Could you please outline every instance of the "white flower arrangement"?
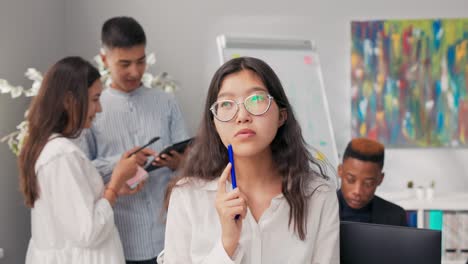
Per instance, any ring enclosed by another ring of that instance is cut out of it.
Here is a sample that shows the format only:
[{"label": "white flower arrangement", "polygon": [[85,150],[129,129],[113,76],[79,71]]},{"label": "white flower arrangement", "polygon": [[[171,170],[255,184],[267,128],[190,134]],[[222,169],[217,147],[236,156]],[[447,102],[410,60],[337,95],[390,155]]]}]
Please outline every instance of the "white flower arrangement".
[{"label": "white flower arrangement", "polygon": [[[178,89],[178,85],[176,81],[166,72],[162,72],[155,76],[149,72],[145,72],[142,77],[142,82],[145,87],[152,88],[157,88],[161,89],[166,92],[171,93]],[[101,81],[108,86],[111,84],[110,73],[105,66],[102,60],[100,55],[95,55],[94,60],[101,75]],[[146,58],[147,69],[156,63],[156,58],[154,53],[150,53]],[[101,53],[104,53],[104,50],[101,49]]]},{"label": "white flower arrangement", "polygon": [[[26,89],[21,86],[14,86],[4,79],[0,79],[0,93],[5,94],[10,94],[13,99],[21,96],[32,97],[38,94],[43,78],[42,73],[33,68],[28,68],[24,75],[33,82],[31,88]],[[166,72],[162,72],[154,76],[154,75],[148,72],[145,72],[142,78],[142,82],[145,87],[152,88],[157,88],[169,93],[172,93],[179,88],[178,83]],[[17,130],[3,137],[0,141],[3,142],[7,142],[10,149],[15,155],[18,155],[22,147],[27,134],[28,122],[25,120],[16,126]],[[97,55],[93,58],[101,75],[101,81],[108,86],[111,82],[110,73],[103,63],[100,55]],[[146,61],[147,65],[147,70],[156,63],[156,59],[154,53],[150,53],[147,57]],[[26,120],[28,112],[26,109],[24,116]]]}]

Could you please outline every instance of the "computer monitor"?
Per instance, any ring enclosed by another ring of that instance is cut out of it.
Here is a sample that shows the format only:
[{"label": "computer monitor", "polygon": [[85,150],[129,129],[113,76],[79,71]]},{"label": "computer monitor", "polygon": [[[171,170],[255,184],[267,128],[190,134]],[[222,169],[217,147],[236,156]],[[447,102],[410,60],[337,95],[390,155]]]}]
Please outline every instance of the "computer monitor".
[{"label": "computer monitor", "polygon": [[441,264],[441,232],[433,230],[396,226],[372,224],[356,222],[348,222],[342,221],[340,227],[340,252],[341,264],[407,264]]}]

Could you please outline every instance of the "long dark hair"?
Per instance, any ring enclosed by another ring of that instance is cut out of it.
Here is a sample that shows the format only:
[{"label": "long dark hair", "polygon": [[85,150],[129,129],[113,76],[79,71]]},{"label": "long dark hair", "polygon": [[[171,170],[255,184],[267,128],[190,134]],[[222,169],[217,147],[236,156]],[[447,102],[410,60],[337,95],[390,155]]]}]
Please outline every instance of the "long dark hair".
[{"label": "long dark hair", "polygon": [[[294,219],[294,229],[302,240],[305,240],[307,216],[308,199],[312,194],[309,183],[316,178],[329,178],[324,175],[320,162],[315,159],[308,150],[302,135],[301,129],[279,79],[272,69],[262,60],[249,57],[243,57],[229,60],[217,70],[213,77],[209,88],[202,121],[194,143],[183,166],[180,177],[196,178],[211,181],[220,176],[228,161],[228,153],[216,130],[212,114],[209,108],[216,101],[223,81],[228,75],[245,70],[249,70],[255,73],[261,79],[280,109],[287,109],[287,118],[284,124],[279,128],[275,137],[270,145],[274,162],[282,177],[282,192],[291,208],[289,214],[289,226]],[[166,195],[166,206],[168,205],[171,189],[175,186],[176,178],[169,186]],[[312,164],[316,165],[318,170],[312,169]]]},{"label": "long dark hair", "polygon": [[59,133],[64,137],[71,138],[75,138],[79,136],[86,122],[88,107],[88,89],[100,76],[98,70],[88,62],[79,57],[66,57],[58,62],[49,69],[44,78],[38,93],[31,103],[27,117],[28,125],[27,135],[18,158],[18,163],[20,175],[20,189],[24,196],[26,206],[33,208],[35,202],[39,197],[39,191],[35,169],[35,165],[38,158],[49,138],[53,133]]}]

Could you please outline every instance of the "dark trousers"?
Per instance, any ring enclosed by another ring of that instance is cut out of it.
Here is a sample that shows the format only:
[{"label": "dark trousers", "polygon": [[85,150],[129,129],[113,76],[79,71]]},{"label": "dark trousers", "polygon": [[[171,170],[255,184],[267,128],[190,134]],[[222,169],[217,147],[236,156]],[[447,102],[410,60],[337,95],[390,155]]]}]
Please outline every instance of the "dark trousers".
[{"label": "dark trousers", "polygon": [[126,264],[157,264],[156,258],[155,258],[148,260],[136,261],[126,260]]}]

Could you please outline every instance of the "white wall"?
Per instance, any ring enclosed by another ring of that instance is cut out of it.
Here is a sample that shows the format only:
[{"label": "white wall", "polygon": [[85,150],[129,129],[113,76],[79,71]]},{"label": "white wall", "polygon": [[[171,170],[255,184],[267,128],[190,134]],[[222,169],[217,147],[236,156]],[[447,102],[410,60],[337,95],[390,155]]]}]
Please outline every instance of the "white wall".
[{"label": "white wall", "polygon": [[[182,82],[182,90],[177,94],[190,129],[194,133],[198,124],[205,93],[211,77],[218,66],[215,38],[218,34],[227,33],[258,35],[290,36],[313,39],[317,42],[323,68],[325,84],[330,102],[331,113],[335,130],[339,153],[342,153],[350,137],[350,83],[349,79],[350,21],[360,19],[421,18],[450,18],[467,16],[468,0],[405,0],[383,1],[369,0],[339,1],[333,0],[269,1],[265,0],[257,1],[155,1],[121,1],[117,4],[112,0],[93,1],[89,0],[75,1],[69,0],[67,7],[67,50],[80,52],[90,58],[98,51],[99,29],[104,19],[117,15],[128,15],[133,16],[144,25],[149,40],[148,51],[155,51],[158,59],[158,70],[166,70]],[[387,152],[386,178],[380,190],[389,191],[396,191],[405,186],[408,180],[414,180],[416,185],[426,185],[435,179],[439,192],[468,190],[468,167],[464,161],[468,160],[468,150],[432,149],[392,149]]]},{"label": "white wall", "polygon": [[[65,39],[64,17],[65,3],[60,0],[1,0],[0,5],[0,77],[9,80],[12,84],[30,87],[32,83],[24,77],[24,73],[28,67],[34,67],[42,71],[46,70],[48,66],[64,55]],[[24,263],[24,259],[28,242],[30,237],[30,217],[29,210],[24,206],[22,197],[18,190],[18,173],[15,156],[10,152],[6,144],[1,143],[0,148],[0,247],[5,250],[5,258],[0,259],[0,264],[13,264]],[[14,100],[8,95],[0,95],[0,138],[14,130],[16,125],[23,119],[24,111],[30,101],[24,98]]]}]

